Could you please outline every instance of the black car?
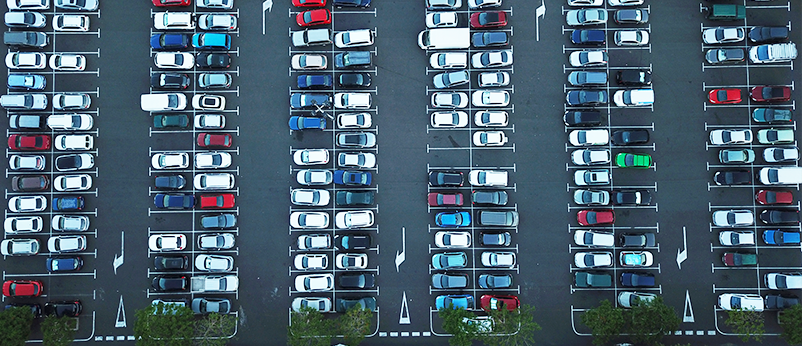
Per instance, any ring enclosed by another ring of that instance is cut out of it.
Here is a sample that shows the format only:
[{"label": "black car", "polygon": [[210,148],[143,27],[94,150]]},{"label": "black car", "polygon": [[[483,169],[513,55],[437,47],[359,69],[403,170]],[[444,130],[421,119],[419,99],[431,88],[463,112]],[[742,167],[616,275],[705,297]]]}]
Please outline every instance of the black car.
[{"label": "black car", "polygon": [[649,205],[651,201],[651,196],[648,190],[619,190],[611,192],[611,200],[614,205]]},{"label": "black car", "polygon": [[509,246],[511,242],[511,237],[509,232],[482,232],[480,237],[481,241],[481,245],[486,246]]},{"label": "black car", "polygon": [[357,7],[366,8],[370,6],[371,2],[371,0],[333,0],[332,2],[335,7]]},{"label": "black car", "polygon": [[80,169],[81,167],[85,167],[87,163],[82,161],[87,159],[80,154],[70,154],[58,156],[55,160],[55,165],[58,171],[71,171]]},{"label": "black car", "polygon": [[564,122],[566,126],[596,126],[601,124],[602,119],[600,111],[588,110],[582,110],[578,111],[567,111],[564,116]]},{"label": "black car", "polygon": [[795,224],[800,222],[798,210],[785,210],[769,209],[761,212],[759,216],[761,221],[767,224],[775,225],[778,224]]},{"label": "black car", "polygon": [[82,305],[80,301],[59,301],[55,302],[47,302],[44,306],[44,315],[54,315],[58,317],[64,317],[62,316],[73,317],[78,317],[82,310]]},{"label": "black car", "polygon": [[155,177],[155,187],[159,189],[172,190],[176,190],[181,189],[185,186],[186,182],[185,178],[182,175],[176,174],[172,175],[161,175]]},{"label": "black car", "polygon": [[631,145],[648,143],[650,136],[648,130],[642,129],[634,129],[632,130],[618,130],[613,132],[612,137],[612,143],[615,145]]},{"label": "black car", "polygon": [[502,31],[490,31],[486,32],[473,33],[472,37],[472,45],[477,48],[494,47],[505,46],[509,44],[509,37],[507,33]]},{"label": "black car", "polygon": [[39,304],[28,304],[14,303],[10,303],[12,304],[5,305],[4,310],[7,310],[16,307],[25,307],[29,308],[34,318],[39,318],[43,317],[42,308]]},{"label": "black car", "polygon": [[16,192],[35,191],[42,191],[48,189],[49,185],[49,180],[47,176],[43,175],[14,175],[11,182],[12,190]]},{"label": "black car", "polygon": [[336,235],[334,239],[335,246],[341,251],[352,250],[361,250],[368,249],[371,244],[371,237],[366,234],[349,234],[347,235]]},{"label": "black car", "polygon": [[572,43],[579,45],[604,45],[606,37],[604,30],[590,30],[580,29],[578,30],[574,30],[571,35],[571,39]]},{"label": "black car", "polygon": [[479,288],[488,289],[507,288],[511,287],[512,281],[512,276],[509,274],[496,275],[490,274],[481,274],[478,279]]},{"label": "black car", "polygon": [[655,242],[655,237],[654,233],[624,233],[619,236],[620,246],[625,247],[654,247],[656,243]]},{"label": "black car", "polygon": [[370,86],[372,81],[371,77],[369,73],[343,73],[338,76],[337,82],[339,86],[348,87],[366,87]]},{"label": "black car", "polygon": [[190,84],[190,79],[187,74],[177,73],[151,73],[151,87],[158,89],[177,89],[182,90],[187,88]]},{"label": "black car", "polygon": [[769,43],[786,41],[788,39],[789,31],[787,27],[776,27],[760,26],[756,26],[751,28],[748,35],[750,41],[757,43]]},{"label": "black car", "polygon": [[197,67],[202,68],[226,68],[230,67],[231,63],[231,56],[226,53],[200,53],[196,58],[196,63]]},{"label": "black car", "polygon": [[335,195],[335,201],[336,205],[341,206],[366,206],[373,205],[375,200],[375,196],[373,191],[337,191]]},{"label": "black car", "polygon": [[456,171],[431,171],[429,174],[429,185],[437,187],[442,186],[463,186],[463,173]]},{"label": "black car", "polygon": [[644,70],[624,70],[622,71],[618,71],[616,75],[616,80],[619,85],[644,86],[651,84],[651,72]]},{"label": "black car", "polygon": [[706,52],[705,58],[708,63],[713,64],[735,63],[744,61],[745,57],[745,53],[744,49],[740,48],[721,48],[717,49],[711,49]]},{"label": "black car", "polygon": [[480,190],[478,191],[474,190],[476,191],[472,191],[472,204],[489,205],[506,205],[508,200],[508,194],[504,191],[484,191]]},{"label": "black car", "polygon": [[604,90],[589,89],[585,90],[572,90],[567,92],[566,101],[569,106],[589,106],[605,104],[608,102],[608,93]]},{"label": "black car", "polygon": [[174,256],[155,256],[154,262],[154,266],[157,271],[170,270],[187,270],[189,263],[188,256],[184,255],[178,255]]},{"label": "black car", "polygon": [[771,310],[782,310],[790,307],[799,304],[799,298],[793,295],[777,294],[770,294],[765,296],[765,308]]},{"label": "black car", "polygon": [[793,114],[791,110],[784,109],[768,108],[755,108],[752,113],[752,117],[755,122],[762,123],[788,123],[793,121]]},{"label": "black car", "polygon": [[338,285],[342,288],[365,289],[369,288],[373,288],[375,284],[375,278],[374,274],[364,273],[358,273],[354,274],[340,274],[338,280]]},{"label": "black car", "polygon": [[729,170],[725,171],[719,171],[715,173],[713,178],[715,183],[718,185],[742,185],[751,183],[751,173],[747,170]]},{"label": "black car", "polygon": [[614,18],[615,22],[619,24],[643,24],[648,22],[649,16],[648,12],[646,10],[636,9],[624,9],[615,11]]},{"label": "black car", "polygon": [[231,228],[236,226],[237,220],[236,215],[229,213],[222,213],[220,214],[216,214],[206,215],[202,216],[200,221],[201,225],[204,229],[218,229]]},{"label": "black car", "polygon": [[152,282],[152,287],[157,291],[184,291],[188,289],[188,280],[186,276],[155,276]]}]

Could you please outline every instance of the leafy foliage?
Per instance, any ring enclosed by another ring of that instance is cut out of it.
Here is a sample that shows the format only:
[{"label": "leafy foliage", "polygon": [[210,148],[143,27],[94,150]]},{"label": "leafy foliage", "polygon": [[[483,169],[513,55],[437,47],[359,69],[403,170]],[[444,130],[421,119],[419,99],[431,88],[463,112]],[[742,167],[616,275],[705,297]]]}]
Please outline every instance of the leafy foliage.
[{"label": "leafy foliage", "polygon": [[228,336],[233,335],[235,331],[237,321],[236,316],[224,314],[212,313],[199,320],[195,324],[195,345],[202,346],[223,346],[227,344],[229,340]]},{"label": "leafy foliage", "polygon": [[739,337],[743,342],[747,342],[751,338],[753,338],[761,343],[764,332],[765,334],[763,313],[750,310],[735,309],[735,310],[728,310],[728,317],[725,323],[732,328],[735,333],[740,334]]},{"label": "leafy foliage", "polygon": [[43,336],[43,346],[68,346],[72,344],[74,339],[76,322],[75,318],[63,317],[57,317],[53,315],[48,315],[41,325]]},{"label": "leafy foliage", "polygon": [[137,346],[188,346],[192,345],[192,341],[194,329],[194,315],[191,309],[184,307],[180,307],[173,305],[165,305],[160,302],[157,306],[151,305],[144,309],[138,310],[135,312],[136,320],[134,327],[134,334]]},{"label": "leafy foliage", "polygon": [[497,310],[492,310],[488,311],[488,315],[492,318],[493,324],[493,329],[492,333],[486,334],[480,334],[480,338],[484,344],[491,346],[514,346],[535,345],[534,333],[542,328],[534,321],[534,317],[535,307],[528,305],[521,305],[518,309],[511,311],[505,308]]},{"label": "leafy foliage", "polygon": [[340,333],[344,335],[345,343],[348,345],[355,346],[360,344],[364,340],[366,335],[370,332],[370,326],[373,314],[370,310],[364,309],[358,304],[337,319],[337,327]]},{"label": "leafy foliage", "polygon": [[22,346],[28,338],[31,330],[31,325],[34,317],[29,307],[16,307],[5,310],[0,313],[0,335],[3,335],[0,339],[0,346]]},{"label": "leafy foliage", "polygon": [[802,305],[798,304],[782,311],[780,316],[780,325],[783,330],[781,337],[790,345],[797,345],[802,344]]},{"label": "leafy foliage", "polygon": [[288,334],[287,338],[289,346],[331,346],[331,340],[335,334],[336,329],[333,320],[326,319],[322,313],[310,307],[303,307],[300,312],[292,312],[291,317],[291,322],[288,328]]},{"label": "leafy foliage", "polygon": [[450,304],[448,308],[443,308],[438,311],[438,315],[442,321],[442,328],[447,332],[453,336],[449,338],[449,345],[454,346],[471,346],[474,340],[479,337],[479,330],[477,325],[463,322],[464,318],[472,318],[476,316],[462,308],[456,309]]},{"label": "leafy foliage", "polygon": [[624,329],[626,325],[623,309],[613,307],[609,300],[603,300],[598,307],[587,310],[581,317],[582,323],[589,327],[592,332],[594,345],[601,345],[605,344],[614,337],[619,335]]},{"label": "leafy foliage", "polygon": [[634,306],[630,311],[631,318],[630,333],[634,334],[633,338],[635,342],[653,345],[658,344],[664,335],[672,333],[678,329],[680,324],[680,320],[673,308],[664,304],[662,297],[658,296],[654,300],[647,302],[642,302]]}]

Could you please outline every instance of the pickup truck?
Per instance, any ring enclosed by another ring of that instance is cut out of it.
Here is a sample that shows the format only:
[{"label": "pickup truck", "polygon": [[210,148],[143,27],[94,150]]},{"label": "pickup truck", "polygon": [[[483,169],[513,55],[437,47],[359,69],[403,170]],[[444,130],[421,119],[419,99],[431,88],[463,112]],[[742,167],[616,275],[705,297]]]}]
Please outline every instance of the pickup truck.
[{"label": "pickup truck", "polygon": [[757,265],[757,258],[756,254],[746,253],[725,253],[722,257],[722,261],[725,266],[734,266],[738,267],[743,266],[753,266]]},{"label": "pickup truck", "polygon": [[371,64],[371,53],[367,51],[355,51],[351,52],[341,53],[335,55],[334,59],[335,63],[335,67],[340,68],[350,68],[368,66]]},{"label": "pickup truck", "polygon": [[191,286],[191,292],[195,293],[202,292],[232,292],[238,290],[238,277],[234,275],[204,275],[198,276],[191,277],[190,288]]},{"label": "pickup truck", "polygon": [[766,244],[771,245],[793,245],[800,244],[800,232],[793,232],[777,230],[766,230],[763,234],[763,239]]},{"label": "pickup truck", "polygon": [[749,50],[749,58],[754,63],[763,63],[786,62],[793,60],[797,57],[797,49],[795,43],[780,43],[776,44],[768,44],[751,47]]},{"label": "pickup truck", "polygon": [[612,287],[612,277],[610,274],[601,272],[575,272],[575,282],[576,286],[581,288],[594,287]]}]

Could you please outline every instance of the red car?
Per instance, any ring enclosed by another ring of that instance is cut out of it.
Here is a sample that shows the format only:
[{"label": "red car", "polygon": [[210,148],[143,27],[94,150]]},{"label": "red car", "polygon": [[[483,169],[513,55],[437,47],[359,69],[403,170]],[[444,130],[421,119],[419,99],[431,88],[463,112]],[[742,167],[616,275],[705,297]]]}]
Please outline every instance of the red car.
[{"label": "red car", "polygon": [[331,13],[326,9],[317,9],[313,10],[305,11],[297,14],[296,19],[297,24],[302,27],[306,27],[318,25],[329,24],[331,23]]},{"label": "red car", "polygon": [[578,212],[577,216],[577,220],[579,224],[583,226],[587,226],[605,224],[610,224],[614,223],[615,218],[613,210],[608,209],[604,209],[600,210],[583,210]]},{"label": "red car", "polygon": [[15,134],[10,136],[8,140],[8,145],[10,149],[15,150],[46,150],[50,149],[51,141],[50,136],[46,135],[19,135]]},{"label": "red car", "polygon": [[326,0],[292,0],[292,2],[293,6],[298,7],[322,7],[326,5]]},{"label": "red car", "polygon": [[42,281],[20,280],[11,280],[3,282],[3,295],[9,297],[36,297],[42,295],[44,287]]},{"label": "red car", "polygon": [[740,103],[742,100],[741,91],[740,89],[726,88],[720,89],[714,89],[709,92],[709,101],[714,104],[729,104]]},{"label": "red car", "polygon": [[487,310],[498,310],[503,304],[508,310],[513,311],[520,306],[520,302],[518,297],[510,295],[482,295],[480,299],[480,304],[482,309]]},{"label": "red car", "polygon": [[794,200],[792,192],[788,191],[764,190],[760,190],[756,193],[755,198],[758,203],[763,205],[780,204],[792,204]]},{"label": "red car", "polygon": [[197,145],[204,148],[209,147],[222,147],[227,148],[231,147],[232,141],[232,136],[229,134],[219,134],[203,133],[199,133],[197,139]]},{"label": "red car", "polygon": [[152,0],[153,5],[157,6],[158,7],[166,7],[183,6],[187,6],[191,5],[191,0]]},{"label": "red car", "polygon": [[230,193],[224,193],[220,194],[206,194],[200,195],[200,209],[230,209],[234,207],[235,203],[235,196]]},{"label": "red car", "polygon": [[428,204],[431,206],[463,206],[463,195],[460,193],[428,193]]},{"label": "red car", "polygon": [[750,93],[751,99],[757,102],[777,102],[790,101],[791,91],[790,87],[782,86],[758,86],[752,88]]},{"label": "red car", "polygon": [[502,11],[488,11],[484,12],[475,13],[470,16],[470,26],[473,28],[494,28],[506,26],[507,22],[506,13]]}]

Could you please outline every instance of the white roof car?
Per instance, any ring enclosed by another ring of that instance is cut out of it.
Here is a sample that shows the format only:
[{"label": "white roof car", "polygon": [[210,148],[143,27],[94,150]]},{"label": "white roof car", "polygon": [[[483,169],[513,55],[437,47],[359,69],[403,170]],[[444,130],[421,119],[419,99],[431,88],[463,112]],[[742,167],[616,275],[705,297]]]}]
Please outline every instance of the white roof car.
[{"label": "white roof car", "polygon": [[599,6],[603,5],[603,0],[567,0],[568,5],[573,6]]},{"label": "white roof car", "polygon": [[367,254],[361,253],[339,253],[335,258],[335,264],[338,269],[351,270],[355,270],[366,269],[368,262],[368,258]]},{"label": "white roof car", "polygon": [[56,149],[61,150],[91,150],[93,147],[93,137],[90,135],[60,135],[56,137],[54,145]]},{"label": "white roof car", "polygon": [[503,131],[476,131],[473,135],[473,144],[476,146],[501,146],[508,142],[508,138]]},{"label": "white roof car", "polygon": [[369,168],[373,168],[376,163],[376,158],[375,154],[371,153],[363,153],[360,152],[356,153],[339,153],[337,163],[339,167],[346,167]]},{"label": "white roof car", "polygon": [[194,163],[195,161],[195,167],[201,169],[211,169],[226,168],[230,166],[232,161],[231,153],[223,152],[203,152],[195,154]]},{"label": "white roof car", "polygon": [[764,311],[764,300],[760,295],[754,294],[726,293],[719,295],[718,302],[719,307],[724,310],[735,310],[740,309],[745,310],[760,311]]},{"label": "white roof car", "polygon": [[44,69],[47,61],[45,54],[38,52],[8,52],[5,59],[6,65],[9,69]]},{"label": "white roof car", "polygon": [[9,159],[9,168],[12,170],[34,170],[39,171],[44,170],[45,166],[45,161],[43,155],[12,155]]},{"label": "white roof car", "polygon": [[320,312],[330,312],[332,309],[332,304],[331,299],[322,297],[298,297],[293,300],[291,304],[293,311],[297,312],[301,312],[303,308],[309,307],[314,309]]},{"label": "white roof car", "polygon": [[154,28],[158,30],[192,30],[196,27],[193,18],[193,13],[189,12],[156,12],[154,15]]},{"label": "white roof car", "polygon": [[440,53],[433,53],[430,57],[430,67],[437,69],[457,69],[466,68],[468,59],[467,57],[467,53],[463,52],[442,52]]},{"label": "white roof car", "polygon": [[82,236],[69,235],[71,236],[55,236],[49,238],[47,244],[49,252],[54,253],[77,252],[86,250],[86,244],[87,240],[86,236],[80,235]]},{"label": "white roof car", "polygon": [[510,82],[510,77],[508,72],[499,71],[501,72],[483,72],[478,75],[479,88],[492,87],[499,87],[508,85]]},{"label": "white roof car", "polygon": [[299,292],[310,292],[331,291],[334,286],[334,278],[333,274],[312,274],[308,275],[300,275],[295,278],[295,289]]},{"label": "white roof car", "polygon": [[341,48],[347,48],[364,46],[368,46],[374,44],[374,36],[372,32],[368,29],[358,29],[354,30],[351,30],[335,33],[334,40],[336,47]]},{"label": "white roof car", "polygon": [[616,32],[614,37],[614,41],[617,46],[641,46],[649,44],[649,33],[645,30],[621,30]]},{"label": "white roof car", "polygon": [[614,247],[615,238],[613,234],[608,232],[595,231],[589,230],[577,230],[574,235],[574,241],[576,245],[584,246],[597,247]]},{"label": "white roof car", "polygon": [[198,245],[200,249],[204,250],[211,250],[230,249],[234,247],[235,243],[235,236],[231,233],[213,233],[209,234],[203,234],[198,237]]},{"label": "white roof car", "polygon": [[53,181],[53,187],[58,191],[79,191],[88,190],[92,185],[92,177],[87,174],[75,174],[73,175],[66,175],[56,176]]},{"label": "white roof car", "polygon": [[88,217],[84,215],[54,215],[51,222],[51,226],[55,231],[70,232],[83,232],[88,230],[90,222]]},{"label": "white roof car", "polygon": [[573,164],[582,165],[593,165],[609,163],[611,159],[611,155],[609,149],[579,149],[572,152],[571,156]]},{"label": "white roof car", "polygon": [[338,114],[337,119],[337,127],[341,129],[358,128],[367,128],[371,127],[372,123],[372,118],[370,113],[344,113],[342,114]]},{"label": "white roof car", "polygon": [[88,93],[56,93],[53,97],[53,108],[56,110],[83,110],[88,109],[91,105],[91,99]]},{"label": "white roof car", "polygon": [[576,146],[584,146],[603,145],[607,145],[609,141],[609,130],[595,129],[593,130],[575,130],[569,133],[569,141],[571,145]]},{"label": "white roof car", "polygon": [[50,9],[50,0],[7,0],[7,7],[11,10],[35,10]]},{"label": "white roof car", "polygon": [[196,256],[194,263],[195,263],[195,268],[200,271],[211,272],[228,272],[234,269],[234,258],[230,256],[201,254]]},{"label": "white roof car", "polygon": [[746,144],[752,143],[752,134],[751,130],[747,129],[720,129],[711,131],[709,136],[711,144],[716,145]]},{"label": "white roof car", "polygon": [[515,265],[516,261],[515,253],[511,252],[483,252],[481,255],[481,260],[482,264],[486,267],[501,267],[510,268]]},{"label": "white roof car", "polygon": [[500,127],[507,126],[509,118],[507,111],[492,111],[486,110],[484,111],[479,111],[475,112],[474,117],[475,126],[496,127]]},{"label": "white roof car", "polygon": [[316,229],[325,228],[329,226],[329,217],[328,213],[322,212],[292,212],[290,216],[290,225],[294,228],[299,228]]},{"label": "white roof car", "polygon": [[459,231],[440,231],[435,234],[435,245],[440,248],[467,248],[471,246],[471,235],[469,232]]},{"label": "white roof car", "polygon": [[784,162],[795,161],[799,159],[799,151],[797,147],[771,147],[764,149],[763,154],[764,160],[769,163]]},{"label": "white roof car", "polygon": [[196,174],[193,181],[194,188],[198,190],[225,190],[234,188],[235,181],[234,176],[229,173],[202,173],[200,174]]},{"label": "white roof car", "polygon": [[4,229],[6,234],[20,234],[40,232],[42,229],[43,221],[42,217],[38,216],[19,216],[15,217],[9,217],[5,219],[4,224]]},{"label": "white roof car", "polygon": [[480,9],[484,8],[497,7],[501,6],[502,0],[468,0],[467,2],[470,9]]},{"label": "white roof car", "polygon": [[328,234],[311,234],[307,235],[300,235],[298,238],[298,248],[302,250],[317,249],[325,249],[331,247],[331,236]]},{"label": "white roof car", "polygon": [[460,92],[436,92],[432,94],[431,99],[432,106],[436,108],[463,108],[467,106],[468,102],[468,97],[466,93]]},{"label": "white roof car", "polygon": [[635,292],[624,291],[619,293],[617,298],[619,306],[626,308],[631,308],[636,305],[642,302],[649,302],[655,299],[656,295],[651,293]]},{"label": "white roof car", "polygon": [[582,9],[578,10],[570,10],[566,12],[566,22],[568,25],[575,26],[594,25],[603,24],[607,22],[608,16],[606,11],[602,9]]},{"label": "white roof car", "polygon": [[293,154],[294,163],[298,165],[316,165],[327,164],[329,161],[329,153],[327,149],[304,149],[298,150]]},{"label": "white roof car", "polygon": [[86,60],[85,56],[77,54],[52,54],[49,59],[49,67],[54,70],[60,70],[81,71],[85,70],[86,64]]},{"label": "white roof car", "polygon": [[158,234],[154,235],[151,235],[148,242],[150,251],[179,251],[185,248],[187,243],[186,236],[182,234]]},{"label": "white roof car", "polygon": [[183,169],[189,167],[189,157],[188,153],[157,153],[152,156],[152,167],[155,169]]},{"label": "white roof car", "polygon": [[194,109],[207,110],[224,110],[226,103],[226,98],[222,95],[200,94],[195,94],[192,99],[192,105]]},{"label": "white roof car", "polygon": [[194,121],[194,127],[198,129],[223,129],[225,126],[225,116],[221,114],[200,114],[195,116]]},{"label": "white roof car", "polygon": [[345,93],[335,93],[334,98],[334,107],[342,109],[365,109],[370,108],[371,104],[371,93],[366,93],[349,92]]},{"label": "white roof car", "polygon": [[427,13],[425,20],[426,26],[429,28],[456,27],[458,23],[458,17],[456,12],[449,12],[441,11],[439,12],[431,12]]},{"label": "white roof car", "polygon": [[192,69],[195,64],[195,58],[191,53],[183,52],[157,52],[154,57],[154,63],[158,68],[169,69]]},{"label": "white roof car", "polygon": [[471,185],[478,186],[506,186],[508,181],[508,173],[505,171],[479,170],[471,170],[469,173],[469,181]]},{"label": "white roof car", "polygon": [[333,179],[333,175],[331,171],[327,170],[313,170],[310,169],[306,170],[299,170],[296,176],[296,180],[299,184],[311,186],[312,185],[327,185],[332,183]]},{"label": "white roof car", "polygon": [[608,191],[600,190],[594,190],[578,189],[574,191],[574,203],[581,205],[605,205],[609,204],[610,198],[610,194]]},{"label": "white roof car", "polygon": [[325,69],[327,66],[327,56],[320,54],[294,54],[291,59],[291,65],[293,69],[300,70],[304,70]]},{"label": "white roof car", "polygon": [[613,261],[612,254],[609,252],[577,252],[574,257],[574,263],[576,267],[581,268],[589,268],[608,267],[612,267]]},{"label": "white roof car", "polygon": [[462,0],[427,0],[426,5],[428,10],[442,10],[449,9],[453,10],[458,9],[462,6]]},{"label": "white roof car", "polygon": [[606,65],[608,61],[608,56],[606,52],[602,50],[590,50],[586,51],[576,51],[572,52],[569,56],[569,60],[570,64],[574,67],[582,67],[593,66]]},{"label": "white roof car", "polygon": [[338,212],[335,217],[335,221],[336,227],[341,229],[360,228],[369,227],[374,224],[374,215],[372,211],[368,210],[362,210],[360,211],[352,211]]},{"label": "white roof car", "polygon": [[323,270],[327,268],[328,264],[328,256],[325,254],[299,254],[295,256],[293,263],[296,270]]},{"label": "white roof car", "polygon": [[89,16],[85,15],[60,14],[54,16],[52,21],[54,30],[57,31],[70,31],[83,32],[88,31],[90,21]]},{"label": "white roof car", "polygon": [[47,117],[47,126],[54,130],[88,130],[92,128],[93,124],[93,118],[87,114],[54,114]]},{"label": "white roof car", "polygon": [[576,184],[580,186],[593,185],[606,185],[610,184],[610,174],[609,170],[605,169],[596,169],[592,170],[577,170],[574,174],[574,179]]},{"label": "white roof car", "polygon": [[770,289],[783,290],[798,289],[802,289],[802,273],[797,272],[793,273],[769,273],[765,275],[765,280],[766,286]]},{"label": "white roof car", "polygon": [[204,8],[227,9],[232,9],[233,7],[234,0],[198,0],[196,3],[198,7]]},{"label": "white roof car", "polygon": [[201,15],[198,19],[198,26],[203,30],[235,30],[237,27],[237,19],[235,15],[229,14],[213,13],[211,14],[205,14]]},{"label": "white roof car", "polygon": [[444,111],[442,112],[433,112],[431,115],[431,126],[437,128],[447,128],[464,127],[468,125],[468,116],[466,112],[460,111]]},{"label": "white roof car", "polygon": [[513,57],[512,50],[500,50],[498,51],[489,51],[474,53],[471,58],[472,68],[497,68],[512,65],[513,61]]},{"label": "white roof car", "polygon": [[45,16],[38,12],[33,12],[30,11],[26,12],[6,12],[4,16],[4,21],[7,27],[43,28],[46,24],[46,20]]},{"label": "white roof car", "polygon": [[472,97],[472,104],[477,107],[504,107],[508,105],[510,101],[510,96],[508,92],[504,90],[478,90],[473,92]]},{"label": "white roof car", "polygon": [[719,233],[719,240],[722,246],[734,246],[755,245],[755,235],[753,231],[738,231],[726,230]]},{"label": "white roof car", "polygon": [[739,27],[717,27],[705,29],[702,33],[703,42],[707,44],[722,44],[739,42],[745,40],[745,31]]},{"label": "white roof car", "polygon": [[27,256],[34,255],[38,254],[40,246],[38,240],[34,239],[7,239],[0,242],[0,254],[7,256]]},{"label": "white roof car", "polygon": [[644,2],[644,0],[608,0],[608,4],[611,6],[633,6],[642,5]]},{"label": "white roof car", "polygon": [[654,93],[652,89],[635,89],[633,90],[619,90],[614,93],[613,99],[615,104],[620,107],[637,106],[648,106],[654,104]]},{"label": "white roof car", "polygon": [[754,224],[754,216],[752,212],[748,210],[720,210],[713,212],[712,217],[713,224],[716,226],[725,227],[729,227],[748,226]]},{"label": "white roof car", "polygon": [[318,189],[293,189],[291,192],[291,202],[296,205],[313,206],[324,206],[329,204],[330,200],[330,192],[326,190]]},{"label": "white roof car", "polygon": [[47,200],[44,196],[38,195],[33,196],[14,196],[10,198],[8,202],[8,206],[9,210],[16,213],[23,212],[36,212],[43,211],[47,206]]},{"label": "white roof car", "polygon": [[99,4],[98,0],[54,0],[54,6],[58,8],[69,10],[94,11],[98,9]]}]

